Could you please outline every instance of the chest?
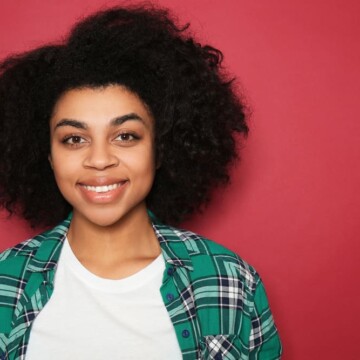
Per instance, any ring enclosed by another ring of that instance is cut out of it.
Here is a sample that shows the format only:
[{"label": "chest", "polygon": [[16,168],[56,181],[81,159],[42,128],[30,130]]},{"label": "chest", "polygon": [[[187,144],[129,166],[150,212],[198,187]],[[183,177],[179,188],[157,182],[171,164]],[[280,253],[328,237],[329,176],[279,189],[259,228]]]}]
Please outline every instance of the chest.
[{"label": "chest", "polygon": [[132,277],[116,282],[89,276],[85,273],[72,271],[71,267],[58,266],[54,292],[48,303],[37,317],[32,326],[27,352],[27,359],[45,360],[50,358],[54,360],[67,358],[86,359],[122,358],[131,359],[138,359],[143,357],[145,348],[149,359],[181,359],[181,353],[172,324],[162,300],[159,290],[162,278],[162,270],[159,266],[139,273]]}]

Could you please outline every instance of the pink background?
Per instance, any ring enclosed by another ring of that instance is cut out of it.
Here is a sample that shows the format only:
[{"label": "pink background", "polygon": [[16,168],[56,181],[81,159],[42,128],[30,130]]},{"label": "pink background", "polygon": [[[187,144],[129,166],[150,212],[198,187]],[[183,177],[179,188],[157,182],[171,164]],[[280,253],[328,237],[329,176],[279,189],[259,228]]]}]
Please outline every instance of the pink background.
[{"label": "pink background", "polygon": [[[360,193],[360,112],[359,108],[360,74],[360,2],[353,0],[304,1],[182,0],[160,0],[156,2],[174,9],[183,22],[190,21],[194,31],[202,40],[220,48],[225,53],[225,63],[239,78],[254,113],[250,122],[251,134],[244,149],[242,166],[233,170],[233,181],[230,187],[214,194],[214,201],[204,214],[182,225],[216,240],[237,252],[257,269],[263,277],[285,350],[283,359],[335,359],[357,360],[360,337],[359,325],[360,226],[359,215]],[[106,5],[114,5],[122,2],[98,0],[63,0],[59,1],[11,0],[0,2],[0,56],[28,49],[64,35],[76,19]],[[20,219],[7,220],[0,220],[1,250],[39,231],[31,229]]]}]

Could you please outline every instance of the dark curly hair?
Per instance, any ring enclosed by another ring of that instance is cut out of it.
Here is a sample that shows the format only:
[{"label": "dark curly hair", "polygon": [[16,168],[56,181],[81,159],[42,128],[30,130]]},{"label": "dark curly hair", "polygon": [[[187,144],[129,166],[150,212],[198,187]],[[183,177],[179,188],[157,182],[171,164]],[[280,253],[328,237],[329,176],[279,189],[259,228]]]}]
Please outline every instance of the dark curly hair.
[{"label": "dark curly hair", "polygon": [[9,57],[0,64],[0,205],[11,213],[18,213],[30,222],[31,226],[53,226],[65,217],[71,208],[58,189],[48,159],[50,148],[49,120],[56,102],[65,91],[81,87],[98,87],[114,84],[120,84],[138,95],[149,108],[156,120],[155,131],[156,157],[161,166],[157,171],[152,189],[147,199],[147,205],[164,223],[177,224],[209,202],[211,188],[229,182],[229,166],[237,157],[237,134],[246,135],[248,131],[243,103],[236,94],[233,82],[225,73],[221,66],[223,54],[212,46],[198,44],[189,32],[188,25],[180,27],[166,9],[147,5],[134,7],[118,7],[99,12],[77,23],[66,39],[60,43],[41,47],[29,52]]}]

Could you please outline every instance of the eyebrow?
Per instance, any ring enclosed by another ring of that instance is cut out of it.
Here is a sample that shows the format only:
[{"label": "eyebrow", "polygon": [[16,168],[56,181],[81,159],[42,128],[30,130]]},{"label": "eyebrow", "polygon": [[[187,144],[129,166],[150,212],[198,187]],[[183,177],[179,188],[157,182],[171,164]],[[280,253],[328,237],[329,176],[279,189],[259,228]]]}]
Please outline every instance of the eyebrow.
[{"label": "eyebrow", "polygon": [[[54,131],[58,128],[66,126],[69,126],[74,127],[80,129],[86,130],[88,129],[88,125],[84,122],[78,120],[72,119],[65,119],[67,118],[60,120],[56,125],[54,129]],[[131,113],[121,116],[115,118],[110,121],[110,126],[117,126],[122,124],[127,121],[132,120],[140,121],[144,123],[144,121],[140,116],[135,113]]]}]

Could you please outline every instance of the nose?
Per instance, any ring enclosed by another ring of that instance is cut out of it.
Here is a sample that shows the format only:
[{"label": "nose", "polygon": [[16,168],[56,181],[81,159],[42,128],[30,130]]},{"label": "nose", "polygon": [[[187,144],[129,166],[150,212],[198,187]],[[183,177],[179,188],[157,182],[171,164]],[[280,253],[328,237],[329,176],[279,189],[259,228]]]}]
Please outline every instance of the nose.
[{"label": "nose", "polygon": [[112,148],[111,144],[105,143],[99,143],[93,142],[89,148],[83,163],[84,167],[89,168],[93,168],[98,170],[102,170],[106,169],[110,167],[114,167],[119,165],[119,159]]}]

